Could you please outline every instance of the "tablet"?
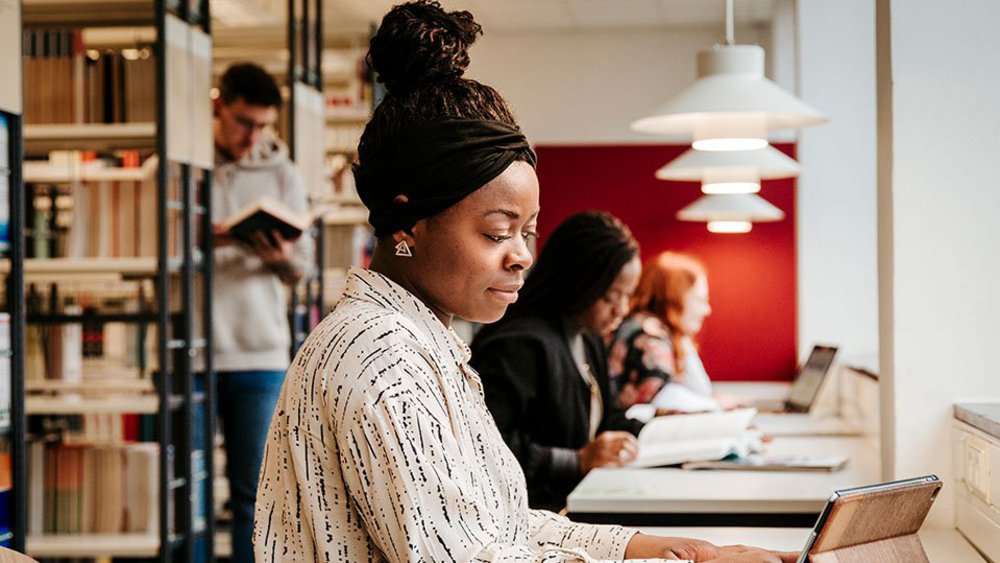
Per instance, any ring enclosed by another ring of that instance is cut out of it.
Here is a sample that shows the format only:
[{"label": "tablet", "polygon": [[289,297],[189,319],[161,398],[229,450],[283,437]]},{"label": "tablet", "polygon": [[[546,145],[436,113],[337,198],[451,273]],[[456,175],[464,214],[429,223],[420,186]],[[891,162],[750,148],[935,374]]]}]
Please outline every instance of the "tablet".
[{"label": "tablet", "polygon": [[798,559],[798,563],[805,563],[819,554],[885,540],[910,536],[898,549],[909,550],[906,558],[893,560],[918,562],[923,551],[916,536],[942,485],[936,474],[920,477],[835,491],[825,505],[803,550]]}]

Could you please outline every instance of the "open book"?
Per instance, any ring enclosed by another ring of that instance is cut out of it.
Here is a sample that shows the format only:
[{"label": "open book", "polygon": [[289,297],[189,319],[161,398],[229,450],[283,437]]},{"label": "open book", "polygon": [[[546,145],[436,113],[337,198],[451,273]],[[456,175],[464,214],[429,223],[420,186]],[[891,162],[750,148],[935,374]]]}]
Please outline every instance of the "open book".
[{"label": "open book", "polygon": [[244,208],[226,220],[221,226],[234,238],[249,244],[252,239],[252,233],[259,231],[270,237],[273,230],[278,231],[285,240],[292,240],[296,239],[309,229],[313,219],[308,212],[299,213],[292,210],[278,200],[268,197],[264,197],[256,202]]},{"label": "open book", "polygon": [[639,454],[630,467],[649,467],[671,465],[695,461],[719,460],[733,453],[746,455],[748,447],[747,428],[756,413],[756,409],[739,409],[733,411],[663,416],[655,418],[645,425],[639,435]]}]

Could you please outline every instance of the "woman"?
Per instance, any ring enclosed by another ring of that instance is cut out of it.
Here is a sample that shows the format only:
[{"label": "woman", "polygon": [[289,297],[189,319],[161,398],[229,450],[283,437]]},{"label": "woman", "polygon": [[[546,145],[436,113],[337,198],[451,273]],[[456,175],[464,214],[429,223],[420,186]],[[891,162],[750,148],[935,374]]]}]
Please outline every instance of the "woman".
[{"label": "woman", "polygon": [[655,412],[718,410],[719,406],[712,397],[711,383],[700,359],[695,341],[705,319],[711,312],[706,271],[702,264],[691,256],[672,252],[664,252],[645,263],[637,290],[631,300],[631,313],[615,334],[610,350],[609,373],[619,406],[623,408],[649,404],[629,411],[630,415],[647,421]]},{"label": "woman", "polygon": [[571,216],[556,228],[545,245],[518,301],[503,320],[480,331],[472,345],[472,364],[482,376],[486,402],[504,438],[520,462],[528,483],[529,503],[532,507],[558,510],[565,506],[567,496],[587,472],[596,467],[617,467],[632,460],[638,451],[635,436],[643,424],[626,418],[615,404],[607,386],[606,360],[601,339],[612,334],[628,311],[629,300],[639,280],[641,264],[638,257],[639,246],[622,222],[605,212],[585,212]]},{"label": "woman", "polygon": [[259,561],[585,561],[591,558],[679,557],[779,561],[777,554],[743,548],[719,548],[705,542],[640,535],[620,527],[579,525],[549,513],[528,510],[523,475],[500,437],[481,398],[480,378],[467,366],[468,350],[449,328],[454,315],[484,323],[497,320],[515,299],[532,259],[526,243],[533,235],[539,203],[534,156],[501,96],[490,87],[461,77],[469,61],[467,50],[481,30],[468,12],[444,12],[436,2],[420,1],[393,7],[370,42],[369,61],[389,89],[387,96],[376,109],[360,141],[356,183],[379,241],[369,270],[351,269],[342,299],[308,339],[292,363],[272,422],[260,478],[254,540]]}]

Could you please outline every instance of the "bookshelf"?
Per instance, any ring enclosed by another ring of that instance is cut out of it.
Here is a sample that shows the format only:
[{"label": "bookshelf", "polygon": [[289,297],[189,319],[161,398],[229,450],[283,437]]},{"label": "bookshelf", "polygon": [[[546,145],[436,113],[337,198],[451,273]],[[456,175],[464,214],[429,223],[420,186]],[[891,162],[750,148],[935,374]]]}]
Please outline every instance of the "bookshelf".
[{"label": "bookshelf", "polygon": [[37,558],[99,558],[122,557],[147,558],[157,557],[161,538],[154,534],[134,533],[124,533],[122,534],[75,534],[32,536],[27,541],[27,551]]},{"label": "bookshelf", "polygon": [[[34,440],[22,435],[19,461],[47,471],[17,480],[20,495],[37,501],[16,506],[21,548],[36,558],[144,557],[165,561],[192,561],[199,549],[212,561],[214,522],[206,507],[212,507],[212,488],[202,485],[213,470],[213,457],[195,449],[195,432],[214,435],[214,375],[211,368],[211,259],[211,180],[214,155],[211,137],[211,30],[207,0],[24,0],[23,19],[12,31],[19,48],[24,47],[25,79],[32,96],[25,108],[23,179],[27,190],[17,209],[27,215],[15,230],[25,252],[0,266],[0,271],[28,285],[22,322],[27,321],[26,379],[13,395],[22,415],[31,415]],[[206,356],[205,391],[194,391],[193,359]],[[60,497],[46,502],[50,472]],[[204,427],[195,428],[195,409],[205,410]],[[79,441],[79,435],[100,438],[90,446]]]},{"label": "bookshelf", "polygon": [[23,230],[24,204],[21,170],[23,143],[23,99],[21,79],[21,46],[20,42],[21,6],[17,0],[0,0],[0,71],[5,77],[0,83],[0,263],[4,268],[4,300],[0,325],[0,399],[0,450],[7,454],[0,457],[0,495],[6,497],[5,508],[0,515],[0,544],[23,552],[25,537],[26,482],[25,445],[26,425],[23,400],[24,338],[26,310],[23,279],[24,239],[20,234]]},{"label": "bookshelf", "polygon": [[26,124],[24,134],[26,151],[37,152],[52,150],[73,150],[86,146],[92,150],[145,149],[156,147],[156,123],[77,124]]},{"label": "bookshelf", "polygon": [[154,414],[158,412],[159,400],[155,395],[129,396],[117,397],[112,396],[98,397],[85,397],[69,396],[60,392],[60,395],[51,397],[40,396],[26,397],[25,402],[25,412],[29,415],[72,415],[95,414]]},{"label": "bookshelf", "polygon": [[[325,101],[323,95],[323,5],[321,0],[287,0],[287,46],[288,58],[287,75],[289,98],[287,129],[290,155],[300,170],[310,195],[326,183],[324,168],[324,148],[314,140],[324,137]],[[311,272],[291,290],[289,305],[289,322],[291,333],[291,347],[289,353],[293,357],[313,327],[321,320],[323,313],[325,227],[321,219],[317,219],[309,233],[315,240],[315,262]]]}]

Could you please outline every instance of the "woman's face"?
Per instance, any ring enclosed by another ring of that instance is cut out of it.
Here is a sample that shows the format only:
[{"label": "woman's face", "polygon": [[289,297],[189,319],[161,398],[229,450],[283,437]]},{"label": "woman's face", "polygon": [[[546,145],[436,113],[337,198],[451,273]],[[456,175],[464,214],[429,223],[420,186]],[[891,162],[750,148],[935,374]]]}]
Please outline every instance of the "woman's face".
[{"label": "woman's face", "polygon": [[453,315],[476,322],[488,323],[497,321],[517,298],[517,292],[523,284],[523,273],[533,262],[527,240],[536,237],[537,219],[539,208],[539,188],[535,171],[527,162],[515,161],[499,176],[436,217],[419,221],[413,228],[412,258],[396,258],[413,261],[409,269],[411,281],[425,302],[444,320]]},{"label": "woman's face", "polygon": [[709,290],[706,276],[700,274],[696,279],[694,284],[684,296],[684,304],[683,311],[680,316],[678,325],[685,334],[692,336],[700,332],[705,318],[711,314],[712,310],[709,301]]},{"label": "woman's face", "polygon": [[635,257],[624,265],[607,291],[594,303],[588,308],[582,312],[578,319],[583,328],[603,338],[609,335],[615,331],[629,312],[629,301],[637,287],[641,272],[641,263],[639,257]]}]

